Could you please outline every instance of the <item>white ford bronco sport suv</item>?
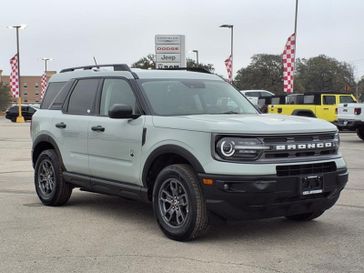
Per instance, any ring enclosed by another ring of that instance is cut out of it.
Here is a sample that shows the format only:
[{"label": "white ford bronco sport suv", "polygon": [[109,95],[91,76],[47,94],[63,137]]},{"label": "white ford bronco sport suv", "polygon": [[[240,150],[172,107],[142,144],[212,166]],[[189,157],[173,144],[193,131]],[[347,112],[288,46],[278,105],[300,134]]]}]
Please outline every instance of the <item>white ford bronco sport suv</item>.
[{"label": "white ford bronco sport suv", "polygon": [[87,191],[127,197],[152,202],[156,219],[162,231],[170,238],[182,241],[194,239],[206,231],[210,219],[215,217],[234,220],[284,216],[291,220],[304,221],[316,218],[335,204],[348,179],[348,174],[345,162],[339,153],[339,136],[335,126],[323,120],[301,117],[262,114],[237,90],[216,75],[182,70],[149,70],[131,69],[126,65],[100,65],[65,69],[51,78],[40,110],[35,113],[32,122],[32,158],[35,171],[35,189],[42,203],[52,206],[61,206],[69,200],[72,190],[77,187]]}]

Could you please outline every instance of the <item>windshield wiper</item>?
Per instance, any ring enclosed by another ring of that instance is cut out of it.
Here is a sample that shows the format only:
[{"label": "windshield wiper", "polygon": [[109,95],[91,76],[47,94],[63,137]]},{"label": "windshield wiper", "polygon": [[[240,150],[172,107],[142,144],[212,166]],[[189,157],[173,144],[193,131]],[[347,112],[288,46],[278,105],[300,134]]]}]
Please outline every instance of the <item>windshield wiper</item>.
[{"label": "windshield wiper", "polygon": [[241,114],[239,112],[233,111],[229,111],[221,113],[222,114]]}]

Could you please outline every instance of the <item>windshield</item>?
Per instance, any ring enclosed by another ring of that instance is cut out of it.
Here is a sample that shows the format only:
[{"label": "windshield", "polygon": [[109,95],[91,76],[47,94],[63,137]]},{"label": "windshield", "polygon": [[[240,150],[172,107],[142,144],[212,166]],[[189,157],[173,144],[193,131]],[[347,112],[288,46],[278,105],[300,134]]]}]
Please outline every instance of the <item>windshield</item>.
[{"label": "windshield", "polygon": [[155,114],[164,116],[183,115],[210,114],[240,114],[257,113],[257,111],[248,100],[230,85],[223,81],[187,79],[157,80],[143,80],[141,84],[152,107]]}]

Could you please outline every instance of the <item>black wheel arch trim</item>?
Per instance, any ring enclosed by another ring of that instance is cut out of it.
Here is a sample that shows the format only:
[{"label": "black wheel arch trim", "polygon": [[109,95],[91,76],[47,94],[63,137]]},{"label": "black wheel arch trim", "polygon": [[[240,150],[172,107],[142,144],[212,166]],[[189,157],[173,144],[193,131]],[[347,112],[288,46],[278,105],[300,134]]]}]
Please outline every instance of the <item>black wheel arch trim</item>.
[{"label": "black wheel arch trim", "polygon": [[144,186],[147,187],[147,183],[146,182],[148,173],[155,159],[160,156],[164,154],[167,154],[172,153],[180,156],[187,160],[195,171],[197,172],[195,173],[205,173],[205,171],[202,166],[201,164],[193,154],[184,148],[181,148],[183,147],[177,145],[167,144],[168,145],[164,145],[157,148],[150,154],[145,162],[143,169],[142,176],[142,181]]},{"label": "black wheel arch trim", "polygon": [[316,115],[312,110],[308,109],[297,109],[293,111],[291,115],[297,115],[297,113],[302,112],[310,113],[314,116],[312,117],[317,117]]},{"label": "black wheel arch trim", "polygon": [[64,164],[63,165],[63,160],[61,154],[61,153],[56,142],[51,136],[44,134],[40,135],[34,140],[32,147],[32,159],[33,169],[35,166],[36,161],[35,157],[34,152],[36,148],[40,143],[44,142],[48,143],[53,146],[61,163],[62,169],[65,170],[66,170]]}]

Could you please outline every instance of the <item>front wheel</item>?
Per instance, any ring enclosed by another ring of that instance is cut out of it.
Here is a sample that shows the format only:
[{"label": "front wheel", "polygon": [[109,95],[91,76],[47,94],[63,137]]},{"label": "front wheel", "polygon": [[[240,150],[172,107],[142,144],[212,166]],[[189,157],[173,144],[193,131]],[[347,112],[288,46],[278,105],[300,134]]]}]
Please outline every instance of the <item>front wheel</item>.
[{"label": "front wheel", "polygon": [[208,222],[206,206],[202,190],[197,177],[194,171],[189,165],[183,164],[176,164],[165,167],[159,174],[154,185],[153,196],[153,208],[158,223],[161,229],[165,234],[169,238],[180,241],[186,241],[194,239],[203,234],[206,230],[208,226]]},{"label": "front wheel", "polygon": [[356,129],[357,134],[360,139],[364,140],[364,126],[359,126],[361,127],[357,128],[357,131]]},{"label": "front wheel", "polygon": [[288,216],[285,217],[289,220],[298,221],[310,221],[314,219],[319,217],[320,216],[325,212],[323,211],[315,211],[317,212],[313,212],[302,214],[300,214]]},{"label": "front wheel", "polygon": [[72,191],[72,186],[63,180],[61,163],[55,151],[56,150],[44,150],[39,156],[36,162],[35,167],[34,179],[35,187],[38,196],[42,203],[46,205],[53,206],[60,206],[66,203],[69,199],[71,195]]}]

